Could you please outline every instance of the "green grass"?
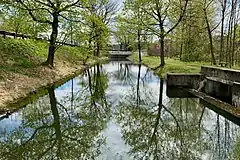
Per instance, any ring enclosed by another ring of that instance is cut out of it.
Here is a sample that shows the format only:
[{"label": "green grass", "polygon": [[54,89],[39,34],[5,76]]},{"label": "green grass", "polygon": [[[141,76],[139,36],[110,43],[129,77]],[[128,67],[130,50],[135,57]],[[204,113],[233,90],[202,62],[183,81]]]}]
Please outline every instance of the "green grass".
[{"label": "green grass", "polygon": [[[165,66],[154,72],[157,74],[163,77],[167,74],[165,73],[199,73],[201,68],[201,66],[205,65],[208,66],[213,66],[209,63],[211,62],[184,62],[176,59],[166,58],[165,59]],[[142,59],[142,63],[149,67],[150,68],[156,68],[160,63],[160,58],[155,56],[143,56]],[[138,57],[136,54],[131,57],[136,63],[138,61]],[[240,70],[240,66],[235,65],[237,66],[232,66],[230,69],[231,69]],[[228,68],[229,70],[229,67],[225,67],[215,66],[213,67],[226,68]]]},{"label": "green grass", "polygon": [[15,65],[16,66],[31,67],[36,63],[38,63],[41,58],[46,56],[47,54],[47,43],[30,40],[22,40],[7,38],[6,39],[0,38],[0,50],[1,54],[0,55],[4,61],[5,64],[9,64],[13,66]]},{"label": "green grass", "polygon": [[[199,73],[202,65],[210,65],[210,63],[202,62],[184,62],[179,60],[167,58],[165,58],[165,63],[166,63],[164,67],[159,69],[160,70],[155,71],[157,74],[164,77],[166,74],[167,73]],[[150,68],[156,68],[160,63],[160,58],[155,56],[143,56],[142,59],[142,63],[146,65]],[[137,62],[138,61],[138,57],[137,55],[133,55],[131,58],[135,61]]]},{"label": "green grass", "polygon": [[[33,69],[35,67],[39,66],[42,62],[46,61],[48,53],[48,43],[45,41],[40,41],[28,39],[29,40],[21,40],[17,39],[7,38],[6,39],[0,38],[0,73],[3,72],[12,72],[27,75],[29,75],[29,69]],[[76,47],[64,46],[60,46],[57,50],[55,54],[55,61],[64,62],[62,61],[68,62],[71,64],[78,64],[84,59],[86,59],[87,53],[84,48]]]},{"label": "green grass", "polygon": [[86,48],[77,47],[65,46],[61,46],[58,50],[57,48],[56,54],[58,57],[59,58],[64,60],[67,61],[74,63],[80,60],[81,62],[81,60],[85,60],[88,55],[90,59],[94,57],[93,55],[89,55],[86,49]]}]

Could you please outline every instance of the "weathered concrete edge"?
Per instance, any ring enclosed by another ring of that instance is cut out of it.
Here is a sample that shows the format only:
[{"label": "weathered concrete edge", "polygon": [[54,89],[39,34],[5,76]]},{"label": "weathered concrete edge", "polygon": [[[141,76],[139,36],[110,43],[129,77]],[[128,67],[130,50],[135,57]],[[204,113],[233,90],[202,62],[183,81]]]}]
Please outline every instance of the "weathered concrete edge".
[{"label": "weathered concrete edge", "polygon": [[182,73],[168,73],[166,74],[166,78],[167,86],[170,87],[183,87],[196,89],[198,88],[200,83],[204,78],[205,77],[201,74],[197,73],[186,73],[188,74]]},{"label": "weathered concrete edge", "polygon": [[202,76],[202,74],[200,73],[168,73],[170,72],[166,73],[166,75],[170,75],[179,76],[189,75],[190,76]]},{"label": "weathered concrete edge", "polygon": [[238,121],[238,125],[240,125],[240,109],[233,106],[229,104],[219,100],[206,94],[202,92],[198,92],[197,90],[191,89],[190,88],[189,92],[202,100],[214,106],[218,109],[223,116],[226,115],[228,116],[226,117],[231,117],[231,119],[234,119]]},{"label": "weathered concrete edge", "polygon": [[232,102],[234,106],[239,107],[240,107],[240,83],[238,82],[234,82],[232,88]]},{"label": "weathered concrete edge", "polygon": [[10,102],[6,102],[6,105],[1,105],[0,108],[0,115],[6,114],[10,114],[24,107],[28,104],[32,102],[38,98],[42,96],[47,94],[47,90],[48,88],[54,86],[52,87],[56,88],[60,86],[66,82],[79,75],[85,70],[93,66],[98,63],[104,63],[108,61],[109,60],[107,57],[106,59],[100,60],[98,60],[86,65],[79,69],[74,72],[70,73],[69,74],[46,85],[37,87],[36,89],[27,93],[22,97],[20,97]]},{"label": "weathered concrete edge", "polygon": [[[240,70],[228,68],[221,67],[211,66],[204,65],[200,67],[203,68],[201,67],[205,68],[203,67],[207,68],[211,68],[225,71],[236,72],[240,73]],[[200,71],[201,73],[201,70]]]}]

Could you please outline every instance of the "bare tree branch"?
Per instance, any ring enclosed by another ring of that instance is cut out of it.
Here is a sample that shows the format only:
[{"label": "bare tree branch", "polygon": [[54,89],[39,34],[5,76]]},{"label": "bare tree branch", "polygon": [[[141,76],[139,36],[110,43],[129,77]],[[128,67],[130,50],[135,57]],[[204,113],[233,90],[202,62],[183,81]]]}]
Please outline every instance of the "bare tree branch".
[{"label": "bare tree branch", "polygon": [[27,10],[29,14],[32,18],[33,20],[39,22],[40,23],[44,23],[51,24],[53,23],[49,20],[44,20],[36,18],[36,17],[33,13],[34,9],[27,8],[29,7],[21,0],[17,0],[17,2],[18,2]]},{"label": "bare tree branch", "polygon": [[80,2],[80,0],[76,0],[78,1],[72,3],[68,5],[66,5],[66,6],[59,10],[59,13],[66,10],[71,7],[75,6],[76,5]]},{"label": "bare tree branch", "polygon": [[177,22],[176,24],[175,22],[175,25],[167,31],[165,35],[166,35],[173,31],[178,25],[181,21],[183,17],[185,14],[187,6],[189,0],[186,0],[185,2],[184,9],[183,7],[182,12]]}]

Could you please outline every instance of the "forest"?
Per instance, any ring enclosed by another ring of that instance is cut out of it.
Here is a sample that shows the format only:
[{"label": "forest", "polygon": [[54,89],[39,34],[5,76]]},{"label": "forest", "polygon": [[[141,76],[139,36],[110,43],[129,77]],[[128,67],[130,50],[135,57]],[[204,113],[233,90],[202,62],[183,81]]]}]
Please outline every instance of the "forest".
[{"label": "forest", "polygon": [[185,0],[177,1],[140,1],[126,1],[123,13],[119,17],[117,25],[118,31],[125,32],[127,27],[128,33],[139,33],[131,37],[128,35],[120,37],[119,38],[129,44],[135,39],[139,40],[138,44],[147,44],[147,47],[154,42],[159,44],[161,57],[161,65],[165,65],[164,56],[178,58],[179,60],[188,62],[193,61],[199,61],[210,62],[214,65],[224,63],[230,67],[239,64],[238,49],[239,49],[238,40],[239,2],[236,0],[197,0],[191,1]]},{"label": "forest", "polygon": [[[39,37],[50,40],[46,64],[53,65],[54,54],[57,49],[56,41],[66,42],[80,46],[86,52],[93,55],[98,56],[108,50],[110,44],[114,41],[125,46],[129,50],[140,53],[146,50],[149,55],[153,54],[155,48],[156,55],[160,55],[160,67],[165,65],[164,57],[169,57],[178,59],[187,62],[195,61],[206,62],[210,62],[214,65],[218,64],[231,67],[239,64],[239,29],[238,25],[239,21],[239,0],[196,0],[192,1],[186,0],[126,0],[123,2],[107,0],[78,0],[74,1],[68,0],[39,0],[35,1],[29,0],[2,0],[0,8],[1,21],[0,28],[2,30],[29,35],[32,37]],[[139,54],[139,59],[141,62],[141,54]]]}]

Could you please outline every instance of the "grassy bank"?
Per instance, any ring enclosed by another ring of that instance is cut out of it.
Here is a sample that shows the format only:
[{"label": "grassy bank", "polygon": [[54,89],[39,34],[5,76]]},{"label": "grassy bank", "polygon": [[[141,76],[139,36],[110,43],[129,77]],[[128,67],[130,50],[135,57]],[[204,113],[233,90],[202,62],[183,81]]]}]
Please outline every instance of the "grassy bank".
[{"label": "grassy bank", "polygon": [[[164,67],[159,69],[160,70],[155,71],[156,73],[157,74],[164,77],[168,72],[171,73],[199,73],[201,65],[210,65],[210,63],[202,62],[185,62],[178,60],[167,58],[165,59],[165,63],[166,63]],[[151,56],[143,56],[142,59],[142,63],[152,69],[157,67],[160,63],[160,61],[159,57]],[[137,55],[133,55],[131,58],[133,61],[138,62],[138,57]]]},{"label": "grassy bank", "polygon": [[[63,46],[57,49],[55,56],[54,68],[52,69],[42,65],[41,64],[46,60],[48,51],[48,44],[43,41],[28,40],[6,39],[0,38],[0,111],[6,109],[5,106],[10,103],[27,96],[31,93],[34,92],[40,88],[61,80],[69,76],[69,75],[73,75],[86,67],[84,64],[87,56],[87,52],[83,49],[78,47]],[[87,63],[92,64],[100,60],[91,56],[89,57]]]}]

